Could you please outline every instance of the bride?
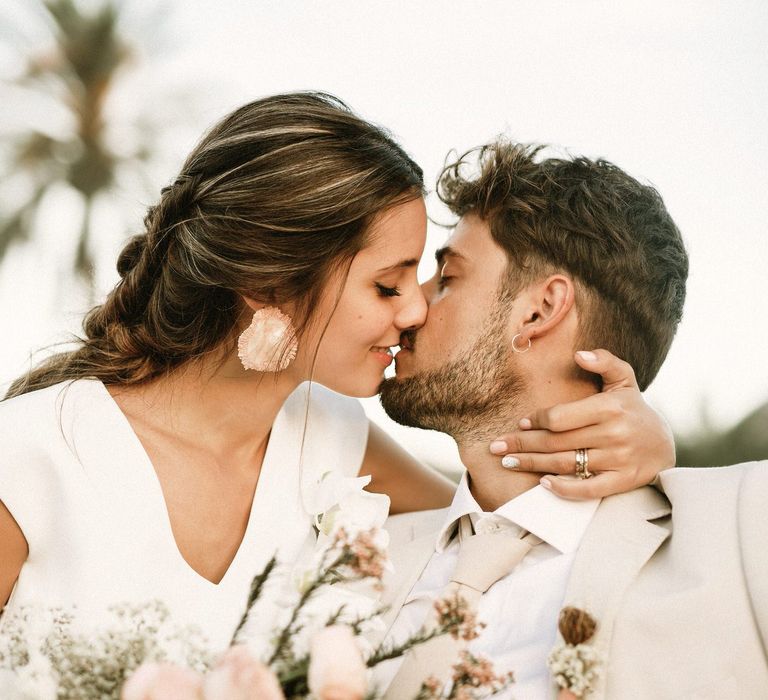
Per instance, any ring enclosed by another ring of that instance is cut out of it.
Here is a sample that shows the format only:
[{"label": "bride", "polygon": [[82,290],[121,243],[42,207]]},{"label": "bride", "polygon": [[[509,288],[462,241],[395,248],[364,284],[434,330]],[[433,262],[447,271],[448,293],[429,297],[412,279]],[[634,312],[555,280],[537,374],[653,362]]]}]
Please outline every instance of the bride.
[{"label": "bride", "polygon": [[[420,464],[368,420],[354,398],[375,395],[402,332],[422,325],[428,311],[415,273],[426,239],[423,173],[386,132],[354,115],[338,99],[321,93],[297,93],[258,99],[227,116],[204,137],[145,218],[146,231],[130,240],[116,262],[121,278],[106,300],[85,316],[84,337],[76,349],[53,356],[14,383],[0,406],[0,601],[7,613],[28,604],[73,605],[96,625],[110,603],[161,598],[179,623],[198,623],[215,648],[226,645],[242,612],[251,579],[275,552],[289,563],[315,535],[302,495],[324,471],[371,476],[370,489],[390,495],[393,512],[443,507],[451,500],[452,484]],[[673,449],[664,423],[636,394],[618,428],[626,437],[617,443],[606,435],[604,449],[639,487],[672,461]],[[605,413],[598,402],[578,406],[576,424],[605,426]],[[636,474],[628,467],[634,459],[648,465],[648,474]],[[564,432],[558,436],[558,453],[574,448]]]}]

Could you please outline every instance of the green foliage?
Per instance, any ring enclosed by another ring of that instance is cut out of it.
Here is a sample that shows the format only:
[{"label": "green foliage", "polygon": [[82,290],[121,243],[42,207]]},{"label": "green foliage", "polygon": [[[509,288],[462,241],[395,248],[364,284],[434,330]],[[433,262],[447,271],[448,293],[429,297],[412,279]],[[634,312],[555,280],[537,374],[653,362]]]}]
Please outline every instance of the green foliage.
[{"label": "green foliage", "polygon": [[676,438],[678,466],[721,466],[756,460],[768,459],[768,402],[748,415],[732,428],[726,431],[707,430],[693,436],[680,436]]}]

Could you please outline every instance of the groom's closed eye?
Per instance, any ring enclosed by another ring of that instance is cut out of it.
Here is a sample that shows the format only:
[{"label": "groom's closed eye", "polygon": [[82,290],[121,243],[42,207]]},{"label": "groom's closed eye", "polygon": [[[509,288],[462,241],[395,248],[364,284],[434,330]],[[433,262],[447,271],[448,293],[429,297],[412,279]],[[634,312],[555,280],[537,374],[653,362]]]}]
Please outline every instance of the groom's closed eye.
[{"label": "groom's closed eye", "polygon": [[449,281],[453,279],[453,276],[446,274],[447,262],[438,270],[438,289],[441,290],[447,285]]},{"label": "groom's closed eye", "polygon": [[[447,281],[454,279],[456,272],[454,268],[457,266],[461,267],[461,263],[465,260],[464,256],[456,250],[450,246],[444,246],[435,252],[437,267],[436,275],[438,279],[438,285],[442,288]],[[450,264],[450,270],[447,268]]]}]

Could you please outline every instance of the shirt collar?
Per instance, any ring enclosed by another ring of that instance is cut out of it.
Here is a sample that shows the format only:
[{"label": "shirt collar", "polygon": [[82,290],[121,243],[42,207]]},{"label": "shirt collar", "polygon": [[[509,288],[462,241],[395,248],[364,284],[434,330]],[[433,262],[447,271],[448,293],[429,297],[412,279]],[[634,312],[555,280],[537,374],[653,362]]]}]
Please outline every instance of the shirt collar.
[{"label": "shirt collar", "polygon": [[468,485],[468,473],[464,471],[455,494],[452,502],[448,509],[443,525],[438,535],[436,547],[436,552],[442,552],[451,540],[454,534],[458,521],[465,515],[482,513],[482,510],[472,495]]},{"label": "shirt collar", "polygon": [[[525,530],[532,533],[564,554],[576,551],[601,499],[578,501],[562,499],[540,485],[538,485],[507,502],[494,511],[494,515],[505,519]],[[481,517],[484,513],[470,492],[468,480],[468,475],[465,470],[436,541],[436,552],[442,552],[451,540],[455,531],[457,522],[462,516],[475,514]]]}]

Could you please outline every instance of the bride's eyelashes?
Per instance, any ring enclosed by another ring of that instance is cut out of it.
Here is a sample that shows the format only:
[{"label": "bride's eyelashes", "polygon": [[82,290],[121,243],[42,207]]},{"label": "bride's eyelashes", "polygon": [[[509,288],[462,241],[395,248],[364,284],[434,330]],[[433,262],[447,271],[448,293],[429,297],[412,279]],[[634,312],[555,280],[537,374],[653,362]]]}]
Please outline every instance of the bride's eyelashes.
[{"label": "bride's eyelashes", "polygon": [[374,282],[375,285],[380,295],[384,297],[391,297],[400,296],[400,290],[397,286],[393,287],[388,287],[377,282]]}]

